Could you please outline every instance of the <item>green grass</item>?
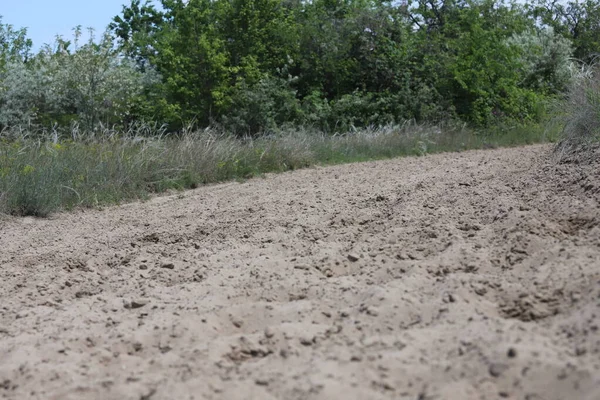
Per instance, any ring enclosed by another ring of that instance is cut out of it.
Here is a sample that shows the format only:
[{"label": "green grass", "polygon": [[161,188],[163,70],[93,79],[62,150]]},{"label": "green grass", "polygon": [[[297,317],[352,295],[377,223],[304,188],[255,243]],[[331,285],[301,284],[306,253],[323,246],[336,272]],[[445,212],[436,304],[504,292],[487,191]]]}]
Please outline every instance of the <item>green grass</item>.
[{"label": "green grass", "polygon": [[10,139],[0,139],[0,213],[20,215],[46,216],[52,212],[80,207],[93,207],[147,198],[150,194],[196,187],[203,184],[232,180],[242,180],[265,173],[287,171],[319,164],[335,164],[441,152],[525,144],[553,140],[556,134],[540,126],[506,127],[485,133],[476,133],[462,126],[439,126],[406,124],[365,130],[343,135],[331,136],[306,130],[289,131],[254,139],[240,139],[211,131],[189,132],[176,136],[142,137],[130,134],[125,136],[114,135],[84,140],[31,139],[28,135]]}]

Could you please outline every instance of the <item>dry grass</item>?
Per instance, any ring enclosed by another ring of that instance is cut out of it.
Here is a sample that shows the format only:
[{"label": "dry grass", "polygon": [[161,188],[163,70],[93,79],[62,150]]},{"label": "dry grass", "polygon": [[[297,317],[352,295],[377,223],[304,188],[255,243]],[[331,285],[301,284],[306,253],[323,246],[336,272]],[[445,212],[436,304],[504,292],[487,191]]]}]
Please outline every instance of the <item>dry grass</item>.
[{"label": "dry grass", "polygon": [[54,211],[76,207],[91,207],[147,198],[150,194],[173,189],[180,190],[204,184],[234,179],[246,179],[263,173],[287,171],[318,164],[331,164],[479,148],[485,148],[543,141],[549,139],[541,127],[514,129],[496,134],[477,134],[460,125],[435,126],[407,123],[400,126],[389,126],[364,130],[341,135],[331,136],[305,129],[277,133],[259,138],[241,139],[210,129],[199,131],[186,131],[178,135],[166,135],[157,127],[139,127],[123,134],[109,130],[94,134],[85,134],[74,128],[68,139],[52,133],[42,135],[26,130],[7,132],[0,139],[0,213],[19,215],[45,216]]},{"label": "dry grass", "polygon": [[600,139],[600,64],[589,66],[584,66],[574,74],[574,79],[566,98],[560,105],[564,128],[561,140],[555,150],[561,158],[567,155],[571,156],[576,153],[584,153],[591,148],[595,148]]}]

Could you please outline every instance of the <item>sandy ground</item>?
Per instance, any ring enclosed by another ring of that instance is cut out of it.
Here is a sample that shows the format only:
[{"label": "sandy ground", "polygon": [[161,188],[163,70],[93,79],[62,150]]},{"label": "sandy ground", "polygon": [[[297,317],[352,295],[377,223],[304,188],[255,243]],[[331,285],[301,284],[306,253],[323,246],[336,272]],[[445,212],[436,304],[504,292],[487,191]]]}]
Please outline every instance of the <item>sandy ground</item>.
[{"label": "sandy ground", "polygon": [[120,207],[60,214],[45,220],[3,217],[0,223],[0,399],[419,399],[455,399],[600,400],[600,164],[550,163],[547,145],[522,148],[480,151],[310,169],[236,183],[222,184]]}]

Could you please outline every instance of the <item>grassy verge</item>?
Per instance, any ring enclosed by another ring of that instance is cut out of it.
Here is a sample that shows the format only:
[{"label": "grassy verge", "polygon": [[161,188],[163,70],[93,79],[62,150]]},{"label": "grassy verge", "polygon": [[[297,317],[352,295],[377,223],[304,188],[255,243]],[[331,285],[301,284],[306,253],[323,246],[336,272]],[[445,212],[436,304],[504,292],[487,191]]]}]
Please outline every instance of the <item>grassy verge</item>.
[{"label": "grassy verge", "polygon": [[577,157],[577,153],[586,156],[587,150],[596,148],[600,142],[600,64],[588,66],[583,66],[574,77],[564,101],[559,104],[559,108],[556,113],[562,121],[564,128],[561,135],[561,140],[556,149],[559,154]]},{"label": "grassy verge", "polygon": [[555,134],[540,126],[510,127],[484,134],[474,132],[459,126],[436,126],[408,124],[361,131],[335,137],[304,130],[290,131],[256,139],[238,139],[212,131],[188,132],[176,137],[111,136],[103,139],[72,140],[12,138],[0,139],[0,214],[45,216],[55,211],[81,206],[90,207],[147,198],[151,194],[173,189],[182,190],[204,184],[234,179],[245,179],[264,173],[292,170],[318,164],[332,164],[380,159],[410,155],[422,155],[439,152],[525,144],[552,140]]}]

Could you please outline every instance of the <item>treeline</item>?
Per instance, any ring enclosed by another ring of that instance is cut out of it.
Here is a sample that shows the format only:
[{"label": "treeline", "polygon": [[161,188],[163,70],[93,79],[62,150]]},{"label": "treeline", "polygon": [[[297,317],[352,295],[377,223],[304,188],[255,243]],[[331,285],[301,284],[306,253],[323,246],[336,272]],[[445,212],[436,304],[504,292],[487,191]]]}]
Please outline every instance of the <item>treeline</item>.
[{"label": "treeline", "polygon": [[600,4],[595,0],[573,1],[561,4],[547,0],[522,3],[488,0],[420,0],[412,2],[369,0],[161,0],[160,7],[134,0],[114,19],[103,37],[82,42],[81,30],[77,29],[72,41],[62,38],[34,53],[25,31],[0,23],[0,129],[7,130],[25,126],[57,131],[78,129],[85,131],[109,127],[122,130],[139,123],[156,123],[173,132],[191,124],[199,127],[214,125],[240,135],[255,135],[287,126],[308,126],[328,133],[412,120],[433,122],[457,119],[481,128],[509,121],[524,125],[545,117],[545,103],[562,95],[579,63],[591,63],[600,51]]}]

